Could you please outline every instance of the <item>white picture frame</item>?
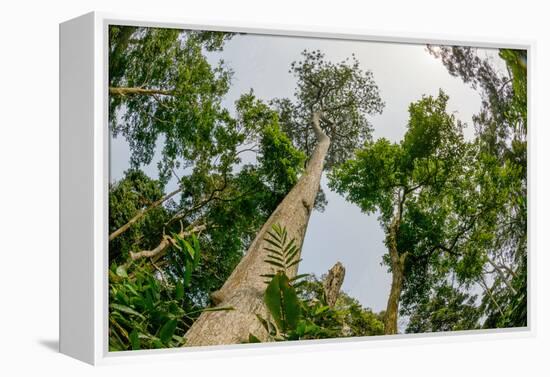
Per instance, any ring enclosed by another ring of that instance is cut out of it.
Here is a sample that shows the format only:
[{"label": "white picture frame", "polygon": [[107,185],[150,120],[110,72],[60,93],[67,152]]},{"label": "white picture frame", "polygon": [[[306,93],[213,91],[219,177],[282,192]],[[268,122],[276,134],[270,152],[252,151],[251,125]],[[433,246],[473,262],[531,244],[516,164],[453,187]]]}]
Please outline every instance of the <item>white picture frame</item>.
[{"label": "white picture frame", "polygon": [[[107,115],[108,88],[107,51],[107,33],[109,24],[163,27],[183,29],[213,30],[262,34],[406,43],[453,44],[496,48],[501,47],[527,49],[529,57],[533,56],[534,41],[502,40],[479,38],[463,38],[451,36],[338,29],[328,30],[314,28],[197,21],[92,12],[60,24],[60,324],[60,352],[91,364],[102,364],[139,361],[150,358],[165,359],[216,357],[251,354],[257,355],[275,351],[280,353],[331,348],[341,350],[359,347],[380,347],[389,343],[423,343],[469,341],[510,337],[529,337],[535,334],[535,322],[532,298],[534,276],[531,236],[532,200],[529,200],[528,253],[529,320],[526,328],[495,330],[481,330],[446,333],[365,337],[316,341],[300,341],[289,343],[270,343],[123,352],[109,352],[107,335],[108,327],[108,225],[109,137]],[[532,59],[528,59],[528,116],[530,125],[532,117],[531,105]],[[532,156],[532,132],[530,132],[528,155]],[[534,167],[529,163],[529,174]],[[528,198],[532,198],[530,185]]]}]

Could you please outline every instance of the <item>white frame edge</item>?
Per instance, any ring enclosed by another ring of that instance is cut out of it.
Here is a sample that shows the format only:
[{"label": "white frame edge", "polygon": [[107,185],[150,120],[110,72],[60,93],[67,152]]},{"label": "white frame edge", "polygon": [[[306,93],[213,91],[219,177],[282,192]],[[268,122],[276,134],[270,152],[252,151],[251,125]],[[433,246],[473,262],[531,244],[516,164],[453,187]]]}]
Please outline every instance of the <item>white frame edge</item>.
[{"label": "white frame edge", "polygon": [[[60,324],[60,352],[91,364],[103,364],[238,356],[293,353],[297,351],[348,350],[360,348],[415,345],[439,343],[481,341],[535,336],[535,282],[533,238],[534,201],[536,195],[533,185],[534,157],[533,97],[533,85],[535,41],[477,37],[460,37],[437,34],[426,34],[288,25],[273,25],[193,19],[179,19],[122,15],[110,13],[93,12],[60,24]],[[262,34],[388,42],[392,43],[465,45],[490,48],[519,48],[528,50],[528,239],[528,326],[524,328],[465,331],[449,333],[415,334],[348,338],[278,343],[250,344],[141,351],[108,352],[108,221],[109,139],[107,111],[108,99],[107,34],[109,24],[118,24],[187,29],[214,30]]]}]

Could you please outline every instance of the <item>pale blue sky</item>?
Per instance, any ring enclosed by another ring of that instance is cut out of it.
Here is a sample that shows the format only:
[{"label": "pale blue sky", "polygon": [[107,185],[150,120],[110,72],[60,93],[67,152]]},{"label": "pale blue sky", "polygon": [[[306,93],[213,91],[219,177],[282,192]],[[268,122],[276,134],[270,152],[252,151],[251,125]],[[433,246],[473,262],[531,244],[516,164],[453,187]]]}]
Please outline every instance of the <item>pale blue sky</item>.
[{"label": "pale blue sky", "polygon": [[[329,60],[340,61],[354,53],[364,70],[371,70],[380,89],[381,96],[386,105],[383,114],[370,118],[374,128],[374,138],[384,137],[396,142],[402,138],[407,122],[409,104],[425,95],[436,95],[441,87],[450,97],[448,110],[454,112],[457,118],[471,125],[471,116],[479,110],[481,104],[479,95],[459,79],[450,76],[440,62],[427,53],[425,46],[405,44],[254,35],[237,35],[225,45],[223,52],[211,54],[209,58],[213,63],[221,58],[235,71],[231,88],[224,101],[225,106],[232,108],[235,100],[242,94],[253,88],[257,97],[266,100],[292,96],[296,80],[288,71],[291,62],[300,59],[300,53],[305,49],[321,49]],[[311,217],[303,247],[300,273],[324,274],[336,261],[341,261],[347,269],[343,289],[366,306],[378,311],[385,309],[391,279],[386,266],[381,266],[382,256],[385,252],[383,241],[384,235],[375,215],[367,215],[335,193],[327,189],[325,176],[321,181],[329,202],[324,213],[314,212]],[[128,165],[128,144],[121,137],[111,141],[111,180],[118,180]],[[156,177],[156,161],[144,169],[149,175]],[[497,59],[495,51],[488,50],[482,53]],[[466,131],[469,137],[474,134],[471,126]]]}]

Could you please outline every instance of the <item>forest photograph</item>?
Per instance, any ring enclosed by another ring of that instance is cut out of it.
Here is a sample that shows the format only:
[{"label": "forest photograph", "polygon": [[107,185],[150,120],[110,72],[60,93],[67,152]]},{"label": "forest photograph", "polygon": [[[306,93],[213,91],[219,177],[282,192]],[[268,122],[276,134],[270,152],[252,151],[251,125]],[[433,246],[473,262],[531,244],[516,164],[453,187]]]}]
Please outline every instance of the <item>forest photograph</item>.
[{"label": "forest photograph", "polygon": [[108,26],[109,225],[108,246],[108,351],[119,351],[361,337],[524,328],[528,326],[527,153],[527,50],[419,44],[115,25]]}]

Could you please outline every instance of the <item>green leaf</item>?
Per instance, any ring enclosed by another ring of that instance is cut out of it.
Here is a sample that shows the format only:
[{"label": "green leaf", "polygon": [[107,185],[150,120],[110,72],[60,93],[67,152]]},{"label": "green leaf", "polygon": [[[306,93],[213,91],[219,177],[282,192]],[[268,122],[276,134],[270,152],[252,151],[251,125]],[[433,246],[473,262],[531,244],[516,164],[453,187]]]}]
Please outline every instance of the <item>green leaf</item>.
[{"label": "green leaf", "polygon": [[289,268],[301,262],[302,260],[303,259],[300,259],[296,260],[286,266],[286,268]]},{"label": "green leaf", "polygon": [[279,256],[275,255],[271,255],[271,254],[266,257],[269,258],[270,258],[281,263],[284,263],[285,262],[283,258]]},{"label": "green leaf", "polygon": [[184,296],[184,286],[183,282],[179,281],[176,283],[175,296],[177,300],[181,300]]},{"label": "green leaf", "polygon": [[187,253],[191,260],[193,260],[195,257],[195,251],[191,245],[188,241],[182,238],[181,237],[181,241],[184,246]]},{"label": "green leaf", "polygon": [[271,253],[281,256],[283,256],[283,253],[281,251],[277,250],[267,247],[263,248]]},{"label": "green leaf", "polygon": [[300,250],[299,248],[295,247],[294,247],[287,256],[285,262],[287,264],[288,264],[293,261],[296,256]]},{"label": "green leaf", "polygon": [[111,303],[110,306],[110,308],[116,310],[129,314],[135,315],[141,318],[141,319],[145,319],[145,317],[141,314],[135,310],[127,306],[115,303]]},{"label": "green leaf", "polygon": [[286,267],[285,265],[278,262],[271,260],[267,259],[263,261],[269,264],[273,265],[277,267],[279,267],[283,269],[287,268]]},{"label": "green leaf", "polygon": [[191,280],[193,269],[193,264],[191,260],[187,260],[185,263],[184,280],[184,286],[188,288]]},{"label": "green leaf", "polygon": [[116,274],[117,276],[126,278],[128,277],[126,269],[123,265],[121,265],[116,268]]},{"label": "green leaf", "polygon": [[175,319],[171,319],[163,325],[159,332],[159,336],[162,343],[167,344],[171,340],[173,336],[177,326],[177,322]]},{"label": "green leaf", "polygon": [[265,238],[264,240],[274,246],[275,248],[280,249],[282,248],[282,246],[279,242],[272,240],[268,238]]},{"label": "green leaf", "polygon": [[195,251],[195,256],[193,260],[193,267],[195,270],[197,266],[200,261],[201,255],[201,250],[199,242],[197,237],[193,234],[192,236],[193,248]]},{"label": "green leaf", "polygon": [[306,328],[306,324],[304,321],[300,321],[297,326],[295,331],[298,336],[299,337],[303,337],[305,334]]},{"label": "green leaf", "polygon": [[314,313],[315,316],[319,315],[329,310],[331,308],[328,306],[321,306],[317,308]]},{"label": "green leaf", "polygon": [[304,278],[309,276],[311,274],[299,274],[289,279],[291,281],[289,282],[293,282],[299,279]]},{"label": "green leaf", "polygon": [[131,343],[132,350],[139,350],[140,348],[139,336],[139,332],[135,329],[129,334],[130,345]]},{"label": "green leaf", "polygon": [[290,241],[287,245],[286,242],[286,237],[283,243],[284,247],[283,251],[285,255],[289,253],[290,251],[295,249],[296,247],[295,243],[295,239],[294,238],[290,240]]},{"label": "green leaf", "polygon": [[249,337],[248,342],[251,343],[261,343],[261,340],[259,338],[254,335],[250,333],[249,332]]},{"label": "green leaf", "polygon": [[266,289],[264,296],[264,300],[268,309],[274,320],[280,332],[284,333],[295,328],[299,318],[300,310],[299,300],[295,290],[290,284],[288,277],[284,273],[280,272],[274,276]]}]

